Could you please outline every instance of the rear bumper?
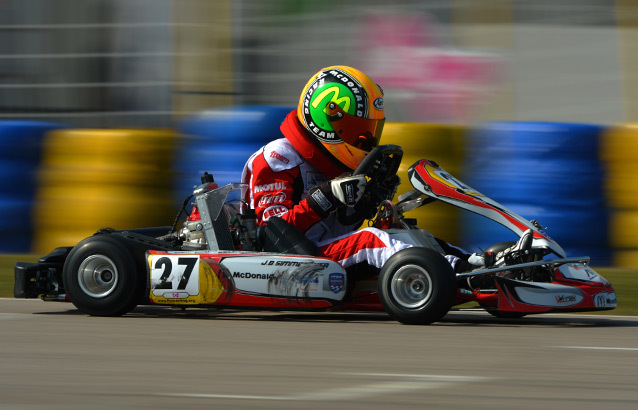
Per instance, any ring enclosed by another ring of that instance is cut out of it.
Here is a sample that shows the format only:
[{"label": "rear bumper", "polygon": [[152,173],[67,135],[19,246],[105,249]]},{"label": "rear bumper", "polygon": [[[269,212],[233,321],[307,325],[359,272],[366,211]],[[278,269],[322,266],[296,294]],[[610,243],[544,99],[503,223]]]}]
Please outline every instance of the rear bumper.
[{"label": "rear bumper", "polygon": [[39,259],[38,263],[17,262],[14,267],[14,298],[43,298],[56,300],[63,296],[65,292],[62,280],[62,274],[64,263],[72,247],[60,247],[51,252],[50,254]]},{"label": "rear bumper", "polygon": [[53,264],[49,264],[18,262],[14,268],[15,283],[14,286],[14,298],[37,298],[42,295],[53,294],[60,294],[61,284],[58,278],[58,268]]}]

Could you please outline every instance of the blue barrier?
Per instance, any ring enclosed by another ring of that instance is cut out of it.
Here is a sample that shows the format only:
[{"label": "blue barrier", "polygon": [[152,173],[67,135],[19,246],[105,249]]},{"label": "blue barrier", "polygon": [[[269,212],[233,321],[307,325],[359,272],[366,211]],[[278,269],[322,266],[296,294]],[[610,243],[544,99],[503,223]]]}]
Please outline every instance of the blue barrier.
[{"label": "blue barrier", "polygon": [[201,183],[200,178],[204,171],[211,173],[220,186],[232,182],[240,182],[242,169],[245,163],[252,154],[268,142],[282,137],[279,127],[286,116],[295,107],[279,106],[240,106],[213,109],[204,111],[177,123],[177,129],[182,135],[175,162],[176,197],[181,200],[192,192],[192,187]]},{"label": "blue barrier", "polygon": [[536,158],[496,158],[478,165],[478,161],[469,161],[467,166],[471,167],[465,182],[478,191],[501,202],[510,202],[547,205],[549,201],[557,207],[571,206],[584,207],[604,206],[604,170],[599,161],[595,159],[571,159],[553,158],[549,156],[544,159]]},{"label": "blue barrier", "polygon": [[[575,209],[568,213],[565,209],[544,208],[526,205],[507,203],[502,204],[525,218],[538,220],[546,233],[560,244],[569,256],[590,256],[593,263],[599,266],[609,264],[611,255],[609,247],[603,245],[609,243],[608,232],[608,216],[602,211],[598,210],[594,212],[584,209]],[[478,252],[497,242],[504,241],[516,241],[518,238],[513,232],[499,224],[484,217],[464,211],[461,219],[463,248],[470,252]]]},{"label": "blue barrier", "polygon": [[22,253],[30,251],[33,231],[31,217],[32,201],[23,199],[14,200],[3,195],[0,198],[0,253]]},{"label": "blue barrier", "polygon": [[[472,146],[479,149],[482,155],[486,155],[492,158],[506,158],[515,159],[520,158],[531,159],[535,158],[544,159],[548,156],[555,158],[573,159],[596,158],[601,144],[600,135],[604,130],[604,126],[593,124],[583,124],[552,122],[490,122],[479,124],[471,130],[471,140]],[[472,156],[472,151],[467,153]]]},{"label": "blue barrier", "polygon": [[[596,125],[560,123],[515,123],[498,122],[483,124],[469,133],[465,174],[462,178],[468,185],[528,219],[535,219],[548,228],[547,232],[566,250],[569,256],[581,256],[589,254],[600,264],[609,263],[611,254],[608,237],[608,213],[604,197],[604,169],[598,157],[601,137],[604,127]],[[484,218],[464,213],[461,218],[462,246],[471,251],[504,240],[517,240],[511,232]]]},{"label": "blue barrier", "polygon": [[2,120],[0,126],[0,252],[29,252],[33,230],[31,218],[32,210],[36,189],[36,179],[41,157],[42,140],[48,131],[68,127],[63,124],[47,122],[11,120]]}]

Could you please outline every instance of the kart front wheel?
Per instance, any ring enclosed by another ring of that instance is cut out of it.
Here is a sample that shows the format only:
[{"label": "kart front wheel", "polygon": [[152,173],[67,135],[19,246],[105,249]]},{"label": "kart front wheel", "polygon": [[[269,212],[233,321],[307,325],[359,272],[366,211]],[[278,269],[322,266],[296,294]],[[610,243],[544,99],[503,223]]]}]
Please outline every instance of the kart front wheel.
[{"label": "kart front wheel", "polygon": [[139,263],[130,251],[136,246],[130,246],[124,238],[114,235],[96,235],[83,240],[75,246],[67,258],[63,271],[63,282],[69,298],[78,309],[90,315],[99,316],[117,316],[125,314],[134,308],[142,298],[145,287],[144,277],[141,273]]},{"label": "kart front wheel", "polygon": [[454,303],[456,295],[455,275],[450,265],[442,255],[430,249],[417,247],[412,247],[398,252],[390,257],[379,273],[378,288],[381,302],[386,312],[394,319],[405,324],[429,324],[438,320],[445,316]]}]

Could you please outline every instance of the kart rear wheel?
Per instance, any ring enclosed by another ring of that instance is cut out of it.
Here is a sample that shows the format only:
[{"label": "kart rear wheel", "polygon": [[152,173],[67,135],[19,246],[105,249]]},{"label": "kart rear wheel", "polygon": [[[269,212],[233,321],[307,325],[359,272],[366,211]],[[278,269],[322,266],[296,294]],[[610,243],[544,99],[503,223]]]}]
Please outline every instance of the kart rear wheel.
[{"label": "kart rear wheel", "polygon": [[99,316],[117,316],[125,314],[131,310],[142,300],[145,289],[143,270],[140,262],[141,258],[135,258],[132,252],[138,248],[121,236],[104,234],[92,236],[78,243],[70,253],[66,260],[63,271],[63,282],[69,298],[78,309],[90,315]]},{"label": "kart rear wheel", "polygon": [[455,301],[456,293],[455,275],[450,265],[442,255],[430,249],[417,247],[413,247],[401,251],[391,256],[381,270],[378,281],[378,289],[381,302],[386,312],[394,319],[405,324],[429,324],[438,320],[445,316]]}]

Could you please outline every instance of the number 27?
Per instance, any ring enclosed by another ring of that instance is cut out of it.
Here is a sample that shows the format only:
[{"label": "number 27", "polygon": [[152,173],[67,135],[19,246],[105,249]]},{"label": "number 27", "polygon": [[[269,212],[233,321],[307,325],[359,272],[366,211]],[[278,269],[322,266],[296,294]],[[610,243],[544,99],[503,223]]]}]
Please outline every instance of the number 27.
[{"label": "number 27", "polygon": [[[172,289],[172,283],[169,279],[173,270],[173,263],[170,257],[161,257],[155,262],[154,269],[163,269],[163,272],[159,279],[159,283],[153,288],[158,289]],[[179,257],[176,262],[180,266],[184,266],[182,275],[176,290],[185,290],[190,277],[197,262],[197,258],[187,257]]]}]

